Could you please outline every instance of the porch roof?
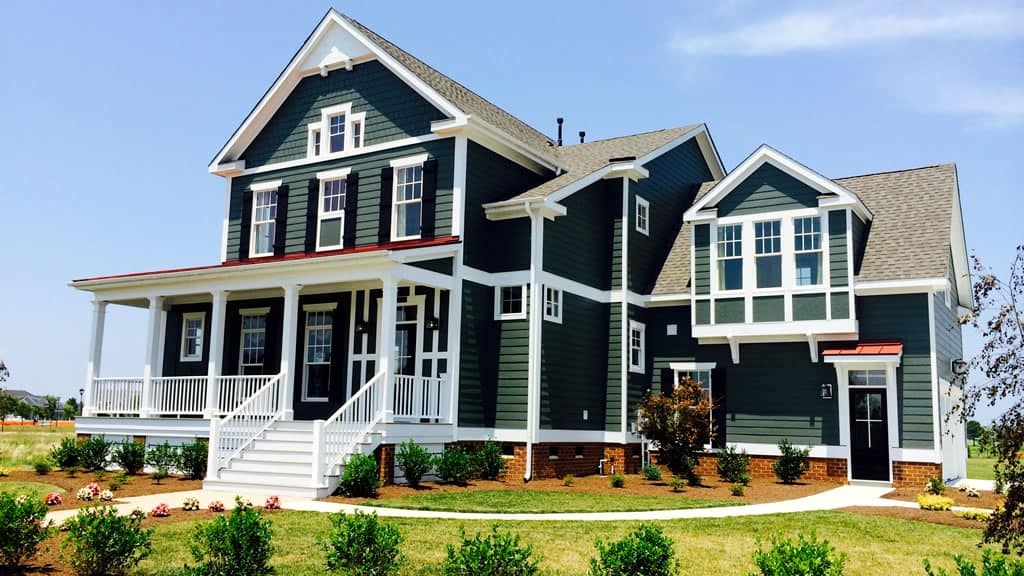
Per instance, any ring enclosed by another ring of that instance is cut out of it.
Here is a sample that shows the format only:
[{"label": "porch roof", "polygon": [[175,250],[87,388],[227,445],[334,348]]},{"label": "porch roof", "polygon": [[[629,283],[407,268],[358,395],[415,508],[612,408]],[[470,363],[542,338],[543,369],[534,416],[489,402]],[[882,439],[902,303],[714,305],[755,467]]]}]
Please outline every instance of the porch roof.
[{"label": "porch roof", "polygon": [[879,341],[865,341],[831,344],[823,350],[823,355],[827,357],[846,356],[901,356],[903,347],[902,343],[897,340],[881,340]]}]

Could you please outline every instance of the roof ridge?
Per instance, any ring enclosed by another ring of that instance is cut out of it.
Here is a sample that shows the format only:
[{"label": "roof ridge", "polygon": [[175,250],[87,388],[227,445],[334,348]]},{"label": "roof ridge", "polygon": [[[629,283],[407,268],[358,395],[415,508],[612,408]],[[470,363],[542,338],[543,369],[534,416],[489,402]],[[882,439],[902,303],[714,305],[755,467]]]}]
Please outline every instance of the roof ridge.
[{"label": "roof ridge", "polygon": [[832,178],[832,180],[841,180],[873,176],[908,172],[938,168],[956,165],[952,162],[908,168],[883,171],[861,174]]},{"label": "roof ridge", "polygon": [[690,129],[699,125],[702,123],[695,123],[646,131],[637,133],[618,136],[594,140],[587,142],[564,145],[560,148],[565,149],[612,141],[621,139],[630,138],[675,130]]}]

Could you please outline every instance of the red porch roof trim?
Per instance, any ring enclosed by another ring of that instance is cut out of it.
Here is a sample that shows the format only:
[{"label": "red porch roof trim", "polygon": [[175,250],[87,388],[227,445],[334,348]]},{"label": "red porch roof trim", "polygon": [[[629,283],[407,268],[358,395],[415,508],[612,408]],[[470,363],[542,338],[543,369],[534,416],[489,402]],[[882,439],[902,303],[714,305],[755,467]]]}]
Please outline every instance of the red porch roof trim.
[{"label": "red porch roof trim", "polygon": [[902,356],[903,344],[897,340],[880,340],[878,341],[863,341],[848,343],[831,344],[822,351],[824,356]]},{"label": "red porch roof trim", "polygon": [[459,236],[445,236],[427,240],[410,240],[379,245],[374,245],[312,253],[295,253],[277,257],[267,257],[253,258],[246,260],[232,260],[217,264],[127,273],[75,279],[72,283],[96,281],[137,278],[165,274],[243,267],[251,265],[319,258],[323,257],[365,253],[376,251],[393,251],[438,246],[457,243],[461,240]]}]

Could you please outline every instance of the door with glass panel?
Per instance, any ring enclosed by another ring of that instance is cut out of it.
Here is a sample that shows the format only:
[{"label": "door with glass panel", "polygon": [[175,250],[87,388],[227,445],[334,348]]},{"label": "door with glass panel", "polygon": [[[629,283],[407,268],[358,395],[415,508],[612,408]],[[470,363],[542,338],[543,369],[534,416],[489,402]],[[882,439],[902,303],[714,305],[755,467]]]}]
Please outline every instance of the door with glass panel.
[{"label": "door with glass panel", "polygon": [[304,366],[303,379],[303,401],[324,402],[328,401],[330,390],[332,352],[333,316],[333,311],[306,311],[306,318]]},{"label": "door with glass panel", "polygon": [[890,481],[890,472],[886,388],[864,386],[864,384],[885,383],[885,371],[856,371],[850,373],[850,427],[851,457],[851,478],[861,480]]},{"label": "door with glass panel", "polygon": [[422,391],[417,381],[418,306],[414,304],[399,304],[396,310],[396,319],[393,370],[395,386],[394,405],[393,410],[396,417],[401,417],[416,414],[422,403]]}]

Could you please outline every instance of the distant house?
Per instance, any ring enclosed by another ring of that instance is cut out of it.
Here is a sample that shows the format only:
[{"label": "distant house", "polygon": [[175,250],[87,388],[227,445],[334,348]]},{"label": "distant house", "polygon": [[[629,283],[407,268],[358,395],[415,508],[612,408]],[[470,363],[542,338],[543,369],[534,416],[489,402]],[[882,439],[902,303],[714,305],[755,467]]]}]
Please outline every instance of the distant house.
[{"label": "distant house", "polygon": [[[780,438],[810,447],[815,477],[920,486],[928,476],[962,477],[966,458],[963,426],[943,417],[962,394],[950,366],[963,355],[957,311],[972,305],[956,168],[943,165],[832,179],[765,145],[730,172],[725,172],[706,124],[697,124],[572,145],[548,137],[346,16],[331,9],[207,168],[225,181],[220,264],[74,280],[73,287],[94,293],[92,346],[79,433],[176,441],[210,437],[207,487],[315,495],[331,491],[349,454],[374,452],[390,478],[395,447],[410,438],[437,451],[444,445],[500,441],[512,479],[594,473],[601,462],[636,471],[642,452],[635,428],[637,405],[647,391],[669,390],[685,375],[701,381],[716,405],[712,418],[718,432],[706,460],[727,443],[755,456],[755,473],[767,475]],[[101,377],[100,364],[106,307],[110,304],[147,309],[146,362],[135,377]]]},{"label": "distant house", "polygon": [[5,393],[17,400],[24,402],[30,406],[37,408],[45,408],[47,405],[46,397],[35,395],[27,391],[22,390],[4,389]]}]

